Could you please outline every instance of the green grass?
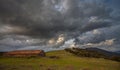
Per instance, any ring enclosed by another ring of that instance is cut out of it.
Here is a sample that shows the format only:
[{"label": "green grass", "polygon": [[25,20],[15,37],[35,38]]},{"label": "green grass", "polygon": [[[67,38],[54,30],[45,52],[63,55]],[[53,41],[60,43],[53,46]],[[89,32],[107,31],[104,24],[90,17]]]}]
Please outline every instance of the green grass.
[{"label": "green grass", "polygon": [[[26,57],[23,58],[3,57],[0,58],[0,70],[120,70],[120,62],[113,61],[100,58],[91,58],[79,57],[75,56],[72,54],[62,50],[63,51],[56,51],[48,52],[46,53],[46,57],[35,57],[27,58],[29,57],[24,58]],[[50,56],[56,56],[60,58],[50,58]]]}]

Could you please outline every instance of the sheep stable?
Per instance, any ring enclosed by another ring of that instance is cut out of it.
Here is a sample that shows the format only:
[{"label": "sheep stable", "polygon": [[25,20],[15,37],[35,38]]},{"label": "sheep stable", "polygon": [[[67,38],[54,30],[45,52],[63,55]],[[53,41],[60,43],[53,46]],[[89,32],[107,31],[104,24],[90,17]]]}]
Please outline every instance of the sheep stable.
[{"label": "sheep stable", "polygon": [[38,56],[45,57],[45,52],[42,50],[16,50],[18,51],[13,51],[4,53],[3,56],[14,57],[25,57]]}]

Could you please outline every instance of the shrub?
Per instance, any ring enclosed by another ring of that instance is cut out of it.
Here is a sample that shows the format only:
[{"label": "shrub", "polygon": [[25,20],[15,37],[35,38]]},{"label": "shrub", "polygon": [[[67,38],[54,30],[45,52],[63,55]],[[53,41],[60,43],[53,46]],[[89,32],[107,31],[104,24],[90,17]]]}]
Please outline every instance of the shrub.
[{"label": "shrub", "polygon": [[66,48],[65,51],[69,52],[78,56],[83,57],[88,57],[101,58],[106,58],[106,56],[102,53],[96,51],[83,49],[77,48],[71,48],[73,49],[69,48]]},{"label": "shrub", "polygon": [[120,61],[120,56],[113,56],[109,58],[112,60],[119,61]]},{"label": "shrub", "polygon": [[49,56],[49,58],[54,59],[59,59],[61,57],[57,56]]}]

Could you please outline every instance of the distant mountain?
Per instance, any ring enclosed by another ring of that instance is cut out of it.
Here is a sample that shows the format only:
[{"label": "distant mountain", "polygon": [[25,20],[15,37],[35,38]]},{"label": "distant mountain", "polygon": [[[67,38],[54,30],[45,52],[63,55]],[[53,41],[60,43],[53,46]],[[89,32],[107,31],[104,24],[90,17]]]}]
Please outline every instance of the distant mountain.
[{"label": "distant mountain", "polygon": [[115,52],[118,53],[120,54],[120,51]]},{"label": "distant mountain", "polygon": [[86,50],[90,50],[100,52],[98,53],[102,53],[108,56],[120,56],[120,51],[116,52],[112,52],[101,49],[97,48],[86,48]]}]

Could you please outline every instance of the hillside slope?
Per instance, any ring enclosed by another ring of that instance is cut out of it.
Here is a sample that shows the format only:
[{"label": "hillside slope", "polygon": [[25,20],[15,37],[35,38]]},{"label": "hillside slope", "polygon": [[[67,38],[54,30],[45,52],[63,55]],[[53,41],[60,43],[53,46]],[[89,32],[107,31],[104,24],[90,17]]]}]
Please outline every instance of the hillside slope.
[{"label": "hillside slope", "polygon": [[74,56],[74,55],[63,50],[59,51],[55,51],[49,52],[46,53],[46,57],[32,57],[20,58],[0,57],[0,70],[119,70],[120,68],[120,62],[113,61],[100,58],[90,58],[80,57]]}]

